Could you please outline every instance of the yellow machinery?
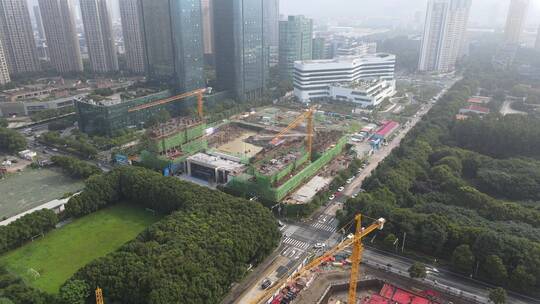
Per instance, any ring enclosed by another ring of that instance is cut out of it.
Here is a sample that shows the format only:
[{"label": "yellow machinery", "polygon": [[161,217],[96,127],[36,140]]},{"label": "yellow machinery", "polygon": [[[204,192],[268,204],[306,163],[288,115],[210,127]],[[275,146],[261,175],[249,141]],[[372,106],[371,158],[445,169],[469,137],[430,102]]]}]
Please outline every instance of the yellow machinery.
[{"label": "yellow machinery", "polygon": [[169,103],[182,99],[194,96],[197,96],[197,107],[199,118],[203,120],[203,95],[207,89],[198,89],[192,91],[177,95],[164,99],[159,100],[145,104],[141,105],[128,109],[128,112],[133,112],[142,110]]},{"label": "yellow machinery", "polygon": [[383,217],[377,220],[369,226],[365,228],[361,228],[361,216],[359,213],[355,218],[356,225],[355,234],[352,238],[348,238],[343,241],[331,249],[321,256],[313,260],[288,279],[285,278],[277,282],[262,295],[252,302],[250,304],[257,304],[266,303],[272,295],[273,295],[287,284],[287,283],[292,282],[303,276],[321,264],[329,258],[348,247],[353,246],[353,252],[351,258],[352,267],[350,280],[348,300],[348,304],[356,304],[356,291],[359,269],[363,250],[362,239],[371,233],[376,230],[382,230],[386,221]]},{"label": "yellow machinery", "polygon": [[277,145],[282,137],[285,137],[286,134],[300,125],[303,121],[307,120],[307,128],[306,149],[309,156],[309,160],[311,160],[314,131],[313,117],[317,107],[312,107],[305,112],[299,116],[290,124],[274,137],[270,143],[273,145]]},{"label": "yellow machinery", "polygon": [[96,300],[96,304],[104,304],[103,293],[102,294],[102,289],[98,287],[95,291]]}]

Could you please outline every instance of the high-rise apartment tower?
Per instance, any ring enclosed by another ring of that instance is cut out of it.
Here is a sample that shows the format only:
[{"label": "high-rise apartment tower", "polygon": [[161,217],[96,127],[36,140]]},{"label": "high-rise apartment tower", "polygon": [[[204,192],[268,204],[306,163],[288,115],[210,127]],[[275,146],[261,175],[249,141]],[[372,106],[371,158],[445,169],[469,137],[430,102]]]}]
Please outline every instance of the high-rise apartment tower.
[{"label": "high-rise apartment tower", "polygon": [[86,44],[88,51],[92,71],[99,73],[113,72],[118,70],[118,62],[115,43],[112,31],[112,23],[106,0],[80,0],[80,4],[82,17],[84,28]]},{"label": "high-rise apartment tower", "polygon": [[36,46],[33,34],[32,27],[27,2],[22,0],[0,0],[0,41],[2,41],[5,55],[9,70],[11,75],[32,72],[40,71],[40,64],[38,59]]},{"label": "high-rise apartment tower", "polygon": [[52,64],[58,72],[64,73],[67,72],[80,72],[84,69],[81,57],[79,41],[77,36],[74,17],[74,11],[72,1],[66,0],[39,0],[40,9],[43,22],[43,26],[48,48],[48,53]]},{"label": "high-rise apartment tower", "polygon": [[472,0],[429,0],[426,16],[419,63],[419,71],[449,72],[454,70],[457,59],[463,44]]},{"label": "high-rise apartment tower", "polygon": [[505,33],[505,44],[519,44],[524,25],[526,19],[527,11],[529,4],[529,0],[512,0],[510,4],[508,12],[506,22]]},{"label": "high-rise apartment tower", "polygon": [[119,5],[125,49],[127,69],[132,72],[141,74],[145,72],[145,57],[142,30],[141,17],[139,11],[139,0],[120,0]]}]

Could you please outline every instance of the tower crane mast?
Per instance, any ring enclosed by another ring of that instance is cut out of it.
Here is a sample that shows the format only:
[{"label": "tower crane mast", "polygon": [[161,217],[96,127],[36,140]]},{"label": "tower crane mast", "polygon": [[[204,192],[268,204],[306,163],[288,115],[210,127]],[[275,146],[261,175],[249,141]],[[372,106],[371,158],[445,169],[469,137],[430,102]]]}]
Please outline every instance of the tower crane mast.
[{"label": "tower crane mast", "polygon": [[314,114],[316,110],[316,107],[312,107],[306,111],[299,116],[291,123],[273,138],[270,142],[273,145],[277,145],[280,139],[284,137],[288,133],[292,130],[299,126],[302,122],[307,121],[306,149],[310,160],[312,155],[312,150],[314,131],[314,126],[313,122]]}]

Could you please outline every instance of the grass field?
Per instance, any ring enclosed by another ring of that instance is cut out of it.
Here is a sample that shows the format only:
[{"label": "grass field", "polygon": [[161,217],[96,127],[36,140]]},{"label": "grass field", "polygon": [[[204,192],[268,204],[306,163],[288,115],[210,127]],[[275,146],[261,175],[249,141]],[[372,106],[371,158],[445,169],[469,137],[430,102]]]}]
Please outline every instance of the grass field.
[{"label": "grass field", "polygon": [[[128,241],[133,239],[148,226],[161,218],[144,210],[126,205],[117,205],[84,217],[48,234],[43,238],[8,253],[0,257],[0,265],[4,266],[10,271],[22,277],[31,285],[49,293],[57,293],[61,285],[79,269],[93,260],[115,250]],[[38,279],[34,278],[30,269],[37,271],[40,275]]]}]

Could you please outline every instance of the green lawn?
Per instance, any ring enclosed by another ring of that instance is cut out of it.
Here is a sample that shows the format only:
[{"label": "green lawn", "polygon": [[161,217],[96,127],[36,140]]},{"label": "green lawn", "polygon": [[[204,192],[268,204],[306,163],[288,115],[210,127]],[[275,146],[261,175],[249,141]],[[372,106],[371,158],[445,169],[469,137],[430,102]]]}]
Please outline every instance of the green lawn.
[{"label": "green lawn", "polygon": [[[128,241],[133,239],[148,226],[161,218],[138,208],[126,205],[117,205],[84,217],[48,234],[44,238],[37,240],[0,257],[0,265],[4,265],[8,270],[21,276],[31,285],[49,293],[57,293],[61,285],[79,269],[93,260],[115,250]],[[39,273],[39,277],[35,279],[31,268]]]}]

